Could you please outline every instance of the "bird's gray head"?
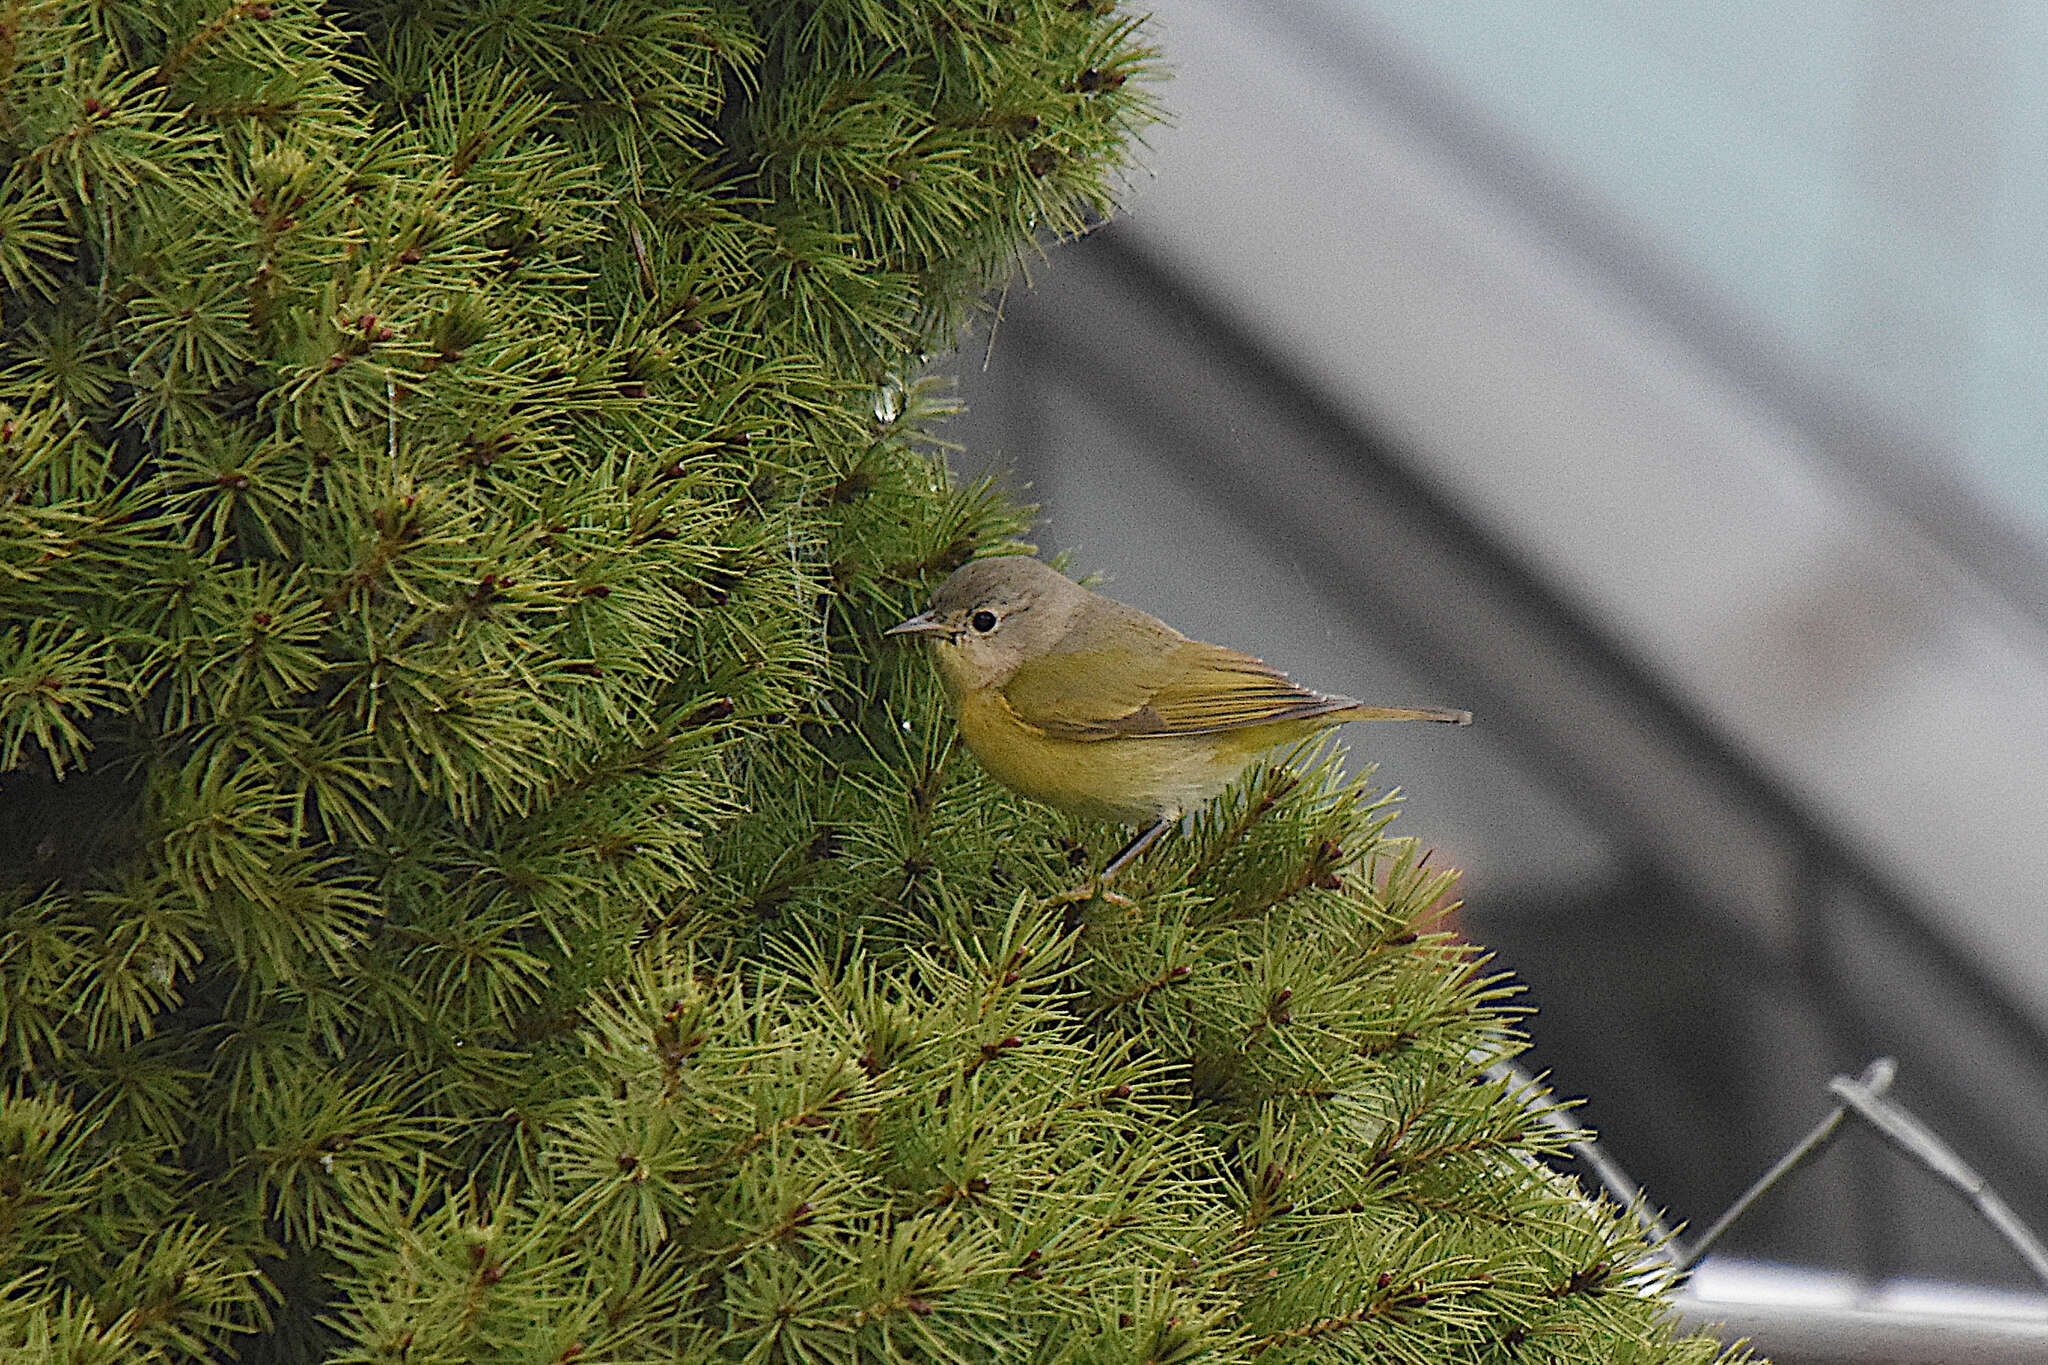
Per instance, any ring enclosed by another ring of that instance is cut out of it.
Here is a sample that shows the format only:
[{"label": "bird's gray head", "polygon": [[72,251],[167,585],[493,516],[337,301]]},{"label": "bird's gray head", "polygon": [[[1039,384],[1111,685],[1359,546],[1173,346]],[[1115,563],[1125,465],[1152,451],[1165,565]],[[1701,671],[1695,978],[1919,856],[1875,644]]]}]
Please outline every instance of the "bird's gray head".
[{"label": "bird's gray head", "polygon": [[886,634],[923,635],[933,640],[935,657],[948,686],[958,693],[1002,685],[1024,661],[1047,653],[1066,633],[1092,594],[1049,567],[1027,556],[1007,555],[972,561],[955,572],[935,593],[930,609],[889,629]]}]

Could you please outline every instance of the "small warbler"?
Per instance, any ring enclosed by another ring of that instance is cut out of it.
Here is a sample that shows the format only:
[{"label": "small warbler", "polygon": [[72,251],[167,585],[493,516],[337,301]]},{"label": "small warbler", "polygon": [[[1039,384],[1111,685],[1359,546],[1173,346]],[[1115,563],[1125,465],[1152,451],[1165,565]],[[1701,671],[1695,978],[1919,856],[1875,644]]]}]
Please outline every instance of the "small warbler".
[{"label": "small warbler", "polygon": [[1460,725],[1471,723],[1470,712],[1446,708],[1373,706],[1304,689],[1258,658],[1186,637],[1151,615],[1088,590],[1034,559],[1014,554],[970,561],[937,590],[929,609],[886,630],[885,634],[927,637],[967,747],[992,776],[1022,794],[1076,815],[1140,826],[1139,833],[1106,865],[1097,882],[1114,877],[1188,810],[1212,798],[1264,750],[1352,720],[1421,720]]}]

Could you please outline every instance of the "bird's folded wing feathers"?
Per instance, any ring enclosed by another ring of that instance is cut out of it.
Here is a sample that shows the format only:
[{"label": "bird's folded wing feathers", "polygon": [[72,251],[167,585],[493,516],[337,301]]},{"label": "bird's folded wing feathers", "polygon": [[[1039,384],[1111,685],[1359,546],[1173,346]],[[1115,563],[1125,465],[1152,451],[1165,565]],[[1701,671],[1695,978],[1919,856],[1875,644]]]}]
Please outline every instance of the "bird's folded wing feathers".
[{"label": "bird's folded wing feathers", "polygon": [[1215,645],[1190,640],[1181,651],[1190,666],[1153,695],[1147,709],[1160,717],[1167,733],[1185,734],[1209,732],[1317,715],[1355,705],[1350,699],[1325,696],[1292,683],[1284,674],[1257,658]]},{"label": "bird's folded wing feathers", "polygon": [[1195,735],[1326,713],[1353,705],[1348,699],[1326,697],[1295,685],[1264,661],[1226,648],[1188,639],[1160,625],[1163,637],[1127,631],[1119,640],[1063,640],[1062,646],[1021,666],[1002,689],[1004,699],[1018,719],[1057,738],[1084,740],[1124,737]]}]

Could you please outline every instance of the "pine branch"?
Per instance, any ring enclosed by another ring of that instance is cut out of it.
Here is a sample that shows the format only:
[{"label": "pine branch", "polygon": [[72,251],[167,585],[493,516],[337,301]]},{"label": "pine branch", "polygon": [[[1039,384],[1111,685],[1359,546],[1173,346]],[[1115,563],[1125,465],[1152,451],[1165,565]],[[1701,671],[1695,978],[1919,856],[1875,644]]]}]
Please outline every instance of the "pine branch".
[{"label": "pine branch", "polygon": [[962,749],[923,661],[879,636],[973,555],[1026,548],[1030,509],[945,471],[945,394],[921,369],[1016,265],[1109,211],[1156,65],[1138,20],[1067,0],[576,0],[457,3],[0,3],[0,887],[0,1255],[0,1353],[38,1359],[643,1359],[1264,1360],[1664,1348],[1637,1233],[1539,1167],[1558,1140],[1502,1088],[1470,1084],[1474,1049],[1503,1047],[1514,1008],[1477,953],[1428,930],[1451,883],[1387,833],[1391,805],[1311,754],[1259,771],[1140,868],[1138,913],[1095,904],[1068,926],[1041,899],[1071,884],[1081,830],[994,786]]}]

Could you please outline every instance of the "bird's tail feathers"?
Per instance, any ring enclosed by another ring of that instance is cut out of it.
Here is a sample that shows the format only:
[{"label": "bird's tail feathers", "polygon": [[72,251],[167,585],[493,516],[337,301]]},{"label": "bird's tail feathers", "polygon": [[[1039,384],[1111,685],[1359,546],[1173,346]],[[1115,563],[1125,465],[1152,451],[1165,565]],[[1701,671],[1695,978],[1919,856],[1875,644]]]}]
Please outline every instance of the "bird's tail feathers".
[{"label": "bird's tail feathers", "polygon": [[1354,703],[1336,714],[1344,720],[1391,721],[1415,720],[1458,725],[1469,725],[1473,719],[1472,713],[1466,710],[1435,706],[1417,707],[1381,706]]}]

